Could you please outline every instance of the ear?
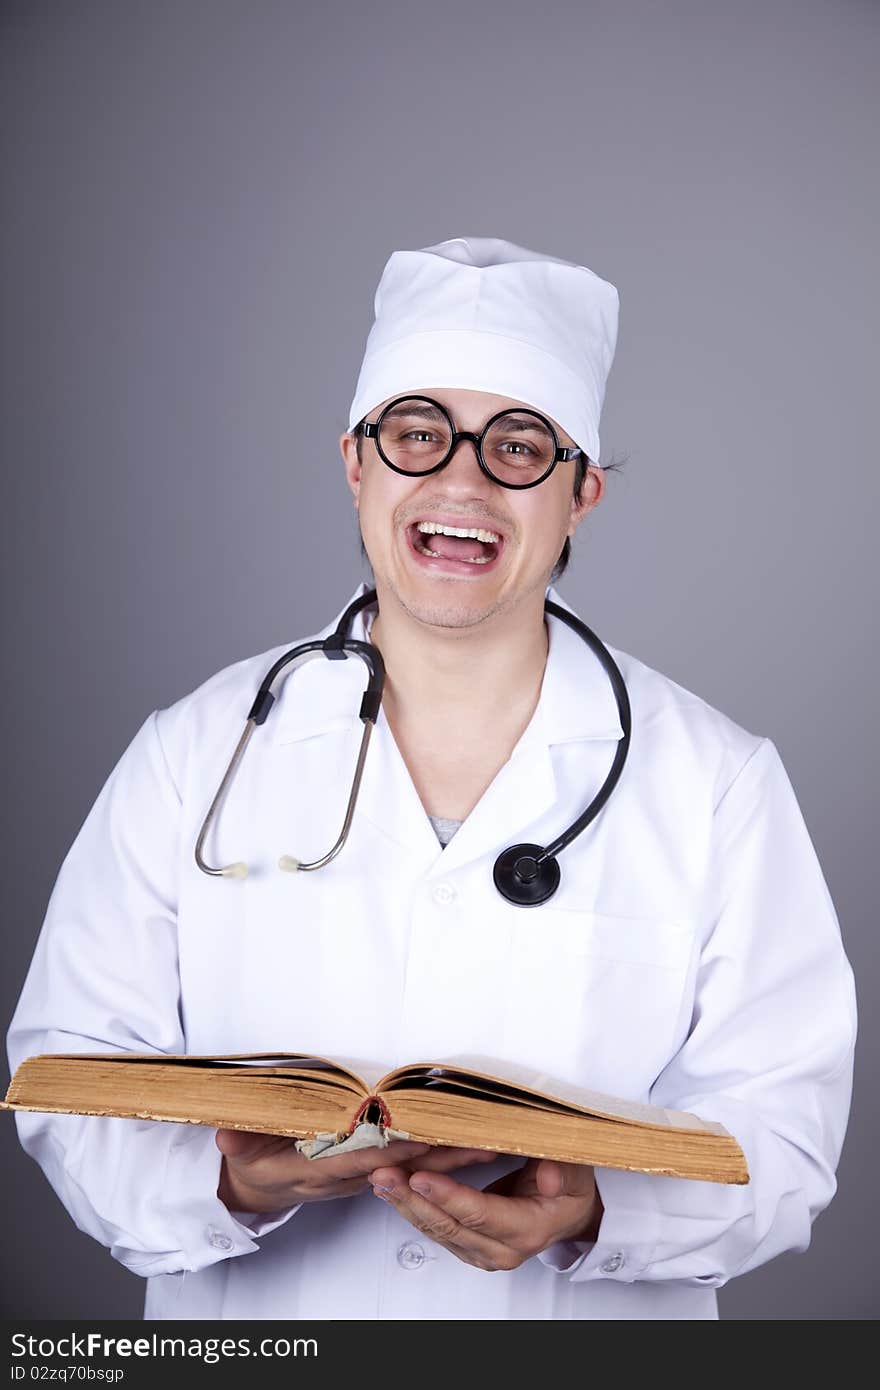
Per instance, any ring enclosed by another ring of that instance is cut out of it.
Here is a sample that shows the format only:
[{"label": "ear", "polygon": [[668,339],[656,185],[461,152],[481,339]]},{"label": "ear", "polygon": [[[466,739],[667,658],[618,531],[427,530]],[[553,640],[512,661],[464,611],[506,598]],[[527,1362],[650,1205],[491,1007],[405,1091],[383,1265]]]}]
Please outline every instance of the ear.
[{"label": "ear", "polygon": [[578,528],[588,513],[600,503],[604,495],[605,485],[604,470],[591,464],[587,468],[578,499],[572,496],[570,519],[567,534],[569,538],[573,537]]},{"label": "ear", "polygon": [[349,432],[344,432],[340,438],[340,447],[345,469],[346,478],[353,495],[355,508],[358,508],[359,494],[362,472],[362,466],[357,454],[357,443],[355,437]]}]

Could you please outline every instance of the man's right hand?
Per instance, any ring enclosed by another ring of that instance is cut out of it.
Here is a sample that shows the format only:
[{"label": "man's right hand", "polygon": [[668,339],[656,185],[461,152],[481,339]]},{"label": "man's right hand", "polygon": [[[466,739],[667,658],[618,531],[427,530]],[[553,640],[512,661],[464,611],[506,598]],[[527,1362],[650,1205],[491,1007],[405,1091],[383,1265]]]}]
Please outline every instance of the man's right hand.
[{"label": "man's right hand", "polygon": [[491,1151],[446,1147],[432,1147],[427,1144],[396,1140],[383,1148],[371,1147],[325,1158],[309,1159],[297,1151],[293,1140],[267,1134],[221,1129],[216,1132],[216,1144],[223,1157],[217,1194],[229,1210],[256,1213],[280,1211],[303,1202],[324,1200],[355,1195],[367,1188],[370,1173],[379,1167],[406,1166],[415,1159],[420,1170],[450,1172],[472,1164],[493,1161],[499,1156]]}]

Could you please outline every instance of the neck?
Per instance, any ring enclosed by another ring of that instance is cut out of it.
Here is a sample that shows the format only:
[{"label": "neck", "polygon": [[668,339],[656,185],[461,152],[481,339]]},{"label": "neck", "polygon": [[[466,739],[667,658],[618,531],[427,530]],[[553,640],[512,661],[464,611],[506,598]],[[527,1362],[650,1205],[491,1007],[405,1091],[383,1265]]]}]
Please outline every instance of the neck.
[{"label": "neck", "polygon": [[370,640],[380,649],[387,670],[383,707],[392,728],[430,728],[460,739],[467,731],[516,726],[521,733],[537,706],[547,657],[548,639],[544,618],[544,590],[537,591],[515,607],[494,613],[482,621],[466,626],[433,625],[417,618],[377,583],[379,610],[370,630]]}]

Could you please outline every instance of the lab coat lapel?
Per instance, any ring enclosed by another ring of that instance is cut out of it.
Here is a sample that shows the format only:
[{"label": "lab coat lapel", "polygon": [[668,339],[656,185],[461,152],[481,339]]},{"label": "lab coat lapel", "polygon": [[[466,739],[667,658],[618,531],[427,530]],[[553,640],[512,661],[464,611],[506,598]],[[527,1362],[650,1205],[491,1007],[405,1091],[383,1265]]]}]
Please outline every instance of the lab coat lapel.
[{"label": "lab coat lapel", "polygon": [[441,854],[441,847],[383,711],[380,711],[366,764],[357,814],[365,816],[386,836],[415,855],[422,872],[427,872]]}]

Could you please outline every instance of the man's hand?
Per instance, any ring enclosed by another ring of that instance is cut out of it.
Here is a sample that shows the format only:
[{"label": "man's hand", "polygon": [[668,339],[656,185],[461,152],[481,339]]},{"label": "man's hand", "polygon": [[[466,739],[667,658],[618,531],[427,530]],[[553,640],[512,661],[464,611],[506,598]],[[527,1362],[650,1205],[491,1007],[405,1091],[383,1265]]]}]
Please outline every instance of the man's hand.
[{"label": "man's hand", "polygon": [[420,1170],[441,1173],[494,1159],[496,1155],[485,1151],[457,1148],[431,1148],[428,1144],[394,1140],[386,1148],[373,1147],[325,1158],[309,1159],[297,1151],[293,1140],[259,1133],[221,1129],[216,1132],[216,1144],[223,1156],[218,1195],[228,1209],[256,1213],[275,1212],[300,1203],[355,1195],[367,1187],[370,1174],[377,1169],[390,1167],[406,1181],[411,1160],[418,1160]]},{"label": "man's hand", "polygon": [[485,1270],[512,1270],[556,1242],[569,1239],[596,1240],[604,1208],[596,1185],[593,1166],[530,1159],[524,1166],[480,1192],[435,1171],[431,1172],[413,1163],[414,1172],[391,1166],[376,1166],[369,1177],[374,1192],[395,1207],[418,1230],[467,1263]]}]

